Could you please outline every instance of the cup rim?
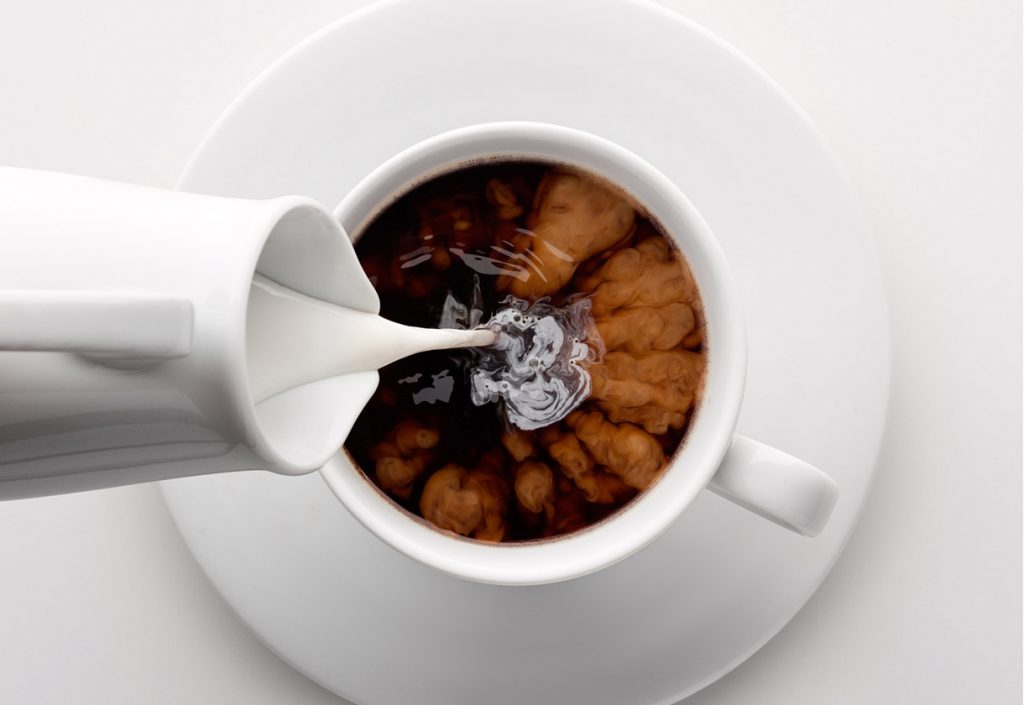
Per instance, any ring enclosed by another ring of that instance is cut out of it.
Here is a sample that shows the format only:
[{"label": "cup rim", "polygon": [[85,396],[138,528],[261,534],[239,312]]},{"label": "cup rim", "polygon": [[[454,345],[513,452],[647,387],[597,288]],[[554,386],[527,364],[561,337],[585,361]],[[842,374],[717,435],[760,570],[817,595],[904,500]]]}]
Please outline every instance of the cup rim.
[{"label": "cup rim", "polygon": [[638,200],[659,222],[686,257],[700,292],[706,319],[706,345],[709,352],[704,393],[699,412],[669,464],[654,484],[609,518],[577,532],[548,540],[507,544],[489,544],[442,532],[397,506],[367,478],[342,449],[320,471],[327,484],[360,523],[398,551],[443,572],[472,581],[505,585],[526,585],[556,582],[585,575],[623,560],[665,531],[709,482],[729,446],[742,400],[746,367],[746,349],[743,325],[731,273],[719,244],[698,211],[673,182],[642,158],[608,140],[574,128],[538,122],[495,122],[464,127],[430,137],[393,156],[365,177],[333,211],[346,233],[356,233],[382,209],[420,182],[468,163],[491,159],[535,159],[577,166],[602,176]]}]

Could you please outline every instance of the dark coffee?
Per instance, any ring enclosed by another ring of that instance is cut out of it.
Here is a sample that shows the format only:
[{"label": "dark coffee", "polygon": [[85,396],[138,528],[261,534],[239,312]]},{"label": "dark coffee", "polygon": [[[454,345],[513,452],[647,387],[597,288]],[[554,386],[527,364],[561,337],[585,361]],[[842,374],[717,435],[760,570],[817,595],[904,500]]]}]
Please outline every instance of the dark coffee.
[{"label": "dark coffee", "polygon": [[401,323],[424,327],[452,324],[452,310],[460,311],[461,325],[475,325],[510,305],[584,309],[590,323],[581,339],[590,349],[590,361],[583,364],[591,384],[589,397],[575,411],[553,425],[525,431],[511,424],[502,402],[477,406],[471,398],[471,374],[479,359],[473,351],[435,351],[404,359],[380,370],[381,384],[351,431],[345,448],[370,480],[405,509],[444,530],[478,540],[510,542],[552,537],[576,531],[613,514],[656,480],[683,439],[701,393],[706,364],[701,307],[695,283],[681,254],[631,198],[600,178],[579,170],[539,162],[503,161],[469,166],[422,183],[386,207],[360,234],[356,252],[382,301],[381,315]]}]

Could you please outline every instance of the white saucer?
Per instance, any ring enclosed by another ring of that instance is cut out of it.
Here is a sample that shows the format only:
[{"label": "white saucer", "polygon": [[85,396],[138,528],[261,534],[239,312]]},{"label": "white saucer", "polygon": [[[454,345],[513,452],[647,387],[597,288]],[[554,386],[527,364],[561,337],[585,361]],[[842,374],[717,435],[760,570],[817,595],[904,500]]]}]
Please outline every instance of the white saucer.
[{"label": "white saucer", "polygon": [[360,178],[389,156],[431,135],[471,123],[515,119],[545,121],[577,127],[620,143],[662,169],[691,199],[719,237],[736,275],[748,320],[751,368],[739,431],[786,450],[831,473],[841,488],[832,522],[816,540],[796,536],[706,492],[673,528],[641,552],[605,571],[560,585],[502,588],[468,583],[432,571],[384,546],[343,509],[317,474],[295,479],[254,472],[165,483],[166,499],[184,537],[207,574],[244,621],[284,659],[329,689],[364,705],[649,704],[675,702],[724,675],[772,637],[802,606],[836,561],[855,524],[870,485],[884,421],[888,387],[888,333],[881,280],[865,221],[835,161],[804,116],[760,70],[704,30],[651,4],[608,0],[484,2],[433,1],[382,3],[343,20],[312,37],[265,72],[225,114],[202,145],[180,184],[187,190],[248,197],[300,192],[333,207]]}]

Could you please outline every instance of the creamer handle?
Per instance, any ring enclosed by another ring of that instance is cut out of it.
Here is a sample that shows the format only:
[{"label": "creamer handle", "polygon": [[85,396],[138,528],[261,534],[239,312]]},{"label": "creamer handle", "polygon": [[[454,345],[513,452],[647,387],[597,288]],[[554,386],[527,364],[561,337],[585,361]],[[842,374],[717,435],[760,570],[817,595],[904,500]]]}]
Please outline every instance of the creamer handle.
[{"label": "creamer handle", "polygon": [[190,301],[184,298],[133,292],[45,291],[0,290],[0,351],[63,351],[104,358],[127,359],[173,358],[188,355],[192,340],[193,309]]}]

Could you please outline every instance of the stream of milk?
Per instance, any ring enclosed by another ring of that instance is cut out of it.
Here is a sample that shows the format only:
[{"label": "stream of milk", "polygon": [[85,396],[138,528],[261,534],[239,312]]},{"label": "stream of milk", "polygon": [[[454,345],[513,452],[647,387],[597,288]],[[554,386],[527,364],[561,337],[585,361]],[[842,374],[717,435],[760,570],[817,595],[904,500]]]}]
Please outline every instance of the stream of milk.
[{"label": "stream of milk", "polygon": [[430,329],[402,325],[373,314],[345,308],[300,293],[256,274],[251,286],[247,312],[246,351],[251,395],[256,403],[282,392],[315,381],[349,373],[376,370],[399,359],[422,351],[492,345],[496,338],[494,330],[482,328],[470,330]]}]

